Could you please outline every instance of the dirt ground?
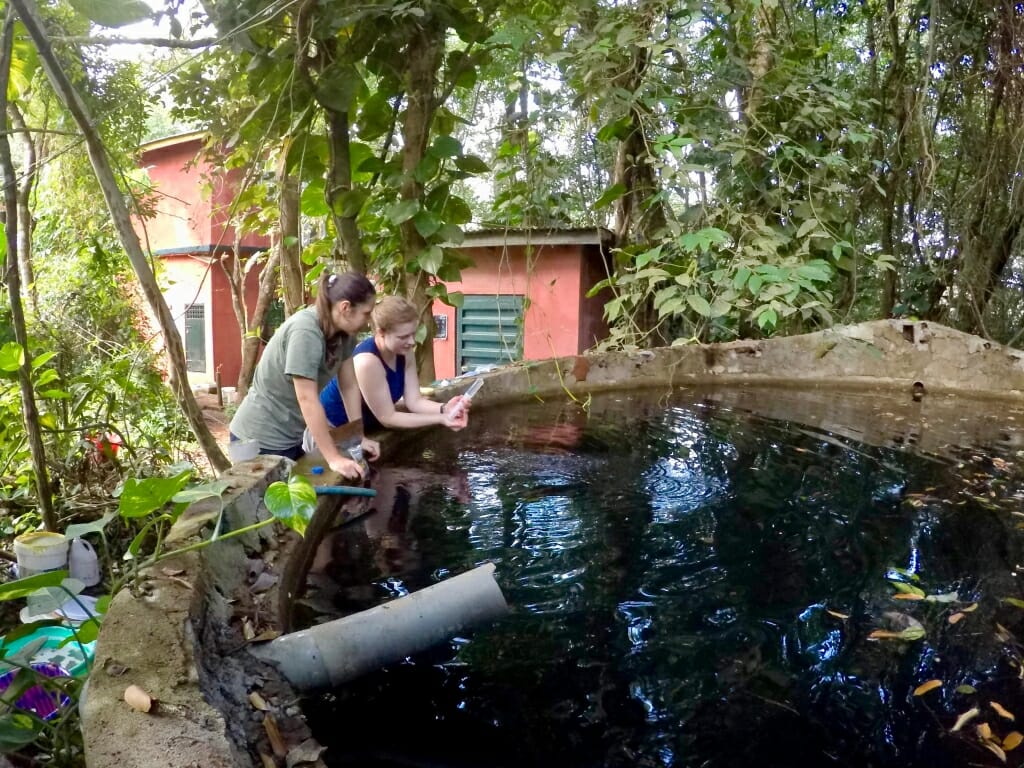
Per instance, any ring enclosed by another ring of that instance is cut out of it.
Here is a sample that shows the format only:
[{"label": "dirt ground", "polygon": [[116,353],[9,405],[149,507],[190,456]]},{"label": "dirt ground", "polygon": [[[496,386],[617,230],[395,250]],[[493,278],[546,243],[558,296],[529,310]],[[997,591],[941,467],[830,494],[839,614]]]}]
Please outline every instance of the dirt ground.
[{"label": "dirt ground", "polygon": [[205,421],[219,444],[224,448],[228,445],[229,439],[228,425],[230,420],[225,414],[224,407],[218,404],[218,395],[207,392],[197,392],[195,396],[200,407]]}]

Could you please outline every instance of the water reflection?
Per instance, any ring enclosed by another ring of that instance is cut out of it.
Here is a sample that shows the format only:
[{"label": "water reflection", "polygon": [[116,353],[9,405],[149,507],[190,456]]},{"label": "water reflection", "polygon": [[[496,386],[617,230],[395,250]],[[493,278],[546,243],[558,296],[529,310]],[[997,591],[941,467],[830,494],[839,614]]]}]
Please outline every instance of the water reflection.
[{"label": "water reflection", "polygon": [[[663,765],[955,765],[989,759],[978,741],[946,733],[960,711],[994,700],[1024,716],[1018,675],[1024,612],[1002,598],[1020,596],[1014,567],[1022,558],[1013,510],[1024,487],[1005,448],[1020,441],[1006,426],[1020,414],[1000,405],[1000,418],[928,395],[917,402],[865,394],[850,397],[766,391],[594,398],[589,414],[576,407],[505,408],[477,420],[465,434],[412,436],[395,466],[378,473],[378,511],[321,542],[305,600],[312,621],[352,612],[490,559],[515,612],[502,623],[356,682],[307,708],[326,742],[339,720],[349,726],[328,755],[332,764],[606,766]],[[926,636],[910,641],[869,639],[874,630],[901,631],[917,626]],[[912,694],[917,684],[935,677],[945,685],[927,701]],[[921,592],[914,601],[893,599],[900,587]],[[394,723],[402,725],[401,748],[394,747]],[[977,693],[955,693],[968,683]]]}]

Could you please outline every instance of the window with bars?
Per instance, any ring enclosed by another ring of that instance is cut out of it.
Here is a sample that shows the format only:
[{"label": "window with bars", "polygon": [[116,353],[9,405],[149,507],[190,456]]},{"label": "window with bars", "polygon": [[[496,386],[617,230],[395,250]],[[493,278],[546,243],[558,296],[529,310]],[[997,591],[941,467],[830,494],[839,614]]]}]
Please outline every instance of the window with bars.
[{"label": "window with bars", "polygon": [[185,326],[184,342],[187,367],[188,372],[203,373],[207,371],[205,314],[205,306],[201,304],[192,304],[186,309],[184,318]]}]

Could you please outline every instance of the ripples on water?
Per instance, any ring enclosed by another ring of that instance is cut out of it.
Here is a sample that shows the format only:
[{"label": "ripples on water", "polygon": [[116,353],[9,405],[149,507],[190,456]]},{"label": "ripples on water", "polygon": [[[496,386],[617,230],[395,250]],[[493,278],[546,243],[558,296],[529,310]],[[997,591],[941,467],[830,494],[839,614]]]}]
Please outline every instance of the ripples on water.
[{"label": "ripples on water", "polygon": [[[1014,568],[1020,560],[1020,537],[1008,502],[1021,495],[1012,452],[981,452],[963,443],[942,443],[938,422],[965,419],[959,406],[929,415],[874,396],[855,407],[837,397],[761,391],[755,395],[668,402],[664,398],[596,397],[590,413],[540,406],[474,413],[474,427],[460,434],[418,433],[376,478],[381,509],[363,521],[333,532],[323,545],[306,603],[319,609],[311,622],[366,608],[489,560],[497,564],[497,578],[515,611],[500,622],[306,703],[306,710],[333,766],[540,766],[929,765],[994,764],[976,737],[944,734],[960,712],[995,700],[1024,716],[1016,665],[1021,646],[995,628],[1024,633],[1024,611],[1001,601],[1019,594]],[[918,576],[921,589],[931,595],[958,591],[957,603],[893,600],[892,567]],[[908,616],[927,630],[927,638],[913,642],[868,640],[869,632],[906,622]],[[941,691],[916,698],[912,689],[932,677],[945,681]],[[948,616],[976,601],[979,607],[954,626]],[[839,408],[844,421],[833,425],[817,415]],[[910,451],[906,435],[912,421],[917,452]],[[763,400],[772,419],[753,414]],[[786,421],[779,418],[786,401],[793,406]],[[991,722],[1002,737],[1009,722]],[[955,693],[967,683],[976,694]],[[1016,444],[1000,430],[1001,444]]]}]

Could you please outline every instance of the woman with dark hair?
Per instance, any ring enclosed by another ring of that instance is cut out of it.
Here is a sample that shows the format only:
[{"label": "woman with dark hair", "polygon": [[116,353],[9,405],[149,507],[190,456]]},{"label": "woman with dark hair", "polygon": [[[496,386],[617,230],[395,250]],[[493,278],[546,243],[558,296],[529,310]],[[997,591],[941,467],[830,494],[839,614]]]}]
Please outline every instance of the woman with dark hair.
[{"label": "woman with dark hair", "polygon": [[[320,390],[337,375],[345,405],[358,411],[361,398],[351,357],[357,334],[367,326],[374,305],[375,288],[364,275],[350,273],[321,275],[315,306],[296,312],[283,323],[270,339],[256,368],[252,385],[230,424],[231,440],[244,439],[255,441],[261,454],[275,454],[298,460],[303,454],[302,442],[304,429],[308,429],[316,446],[331,469],[350,479],[360,478],[365,473],[360,464],[342,454],[335,443],[319,397]],[[379,456],[379,445],[374,441],[363,438],[362,443],[364,454],[371,459]]]},{"label": "woman with dark hair", "polygon": [[[467,404],[460,408],[454,406],[463,398],[456,395],[445,404],[425,398],[420,391],[415,353],[419,313],[411,302],[401,297],[387,296],[379,300],[372,313],[374,334],[358,344],[353,353],[354,368],[361,399],[360,409],[352,410],[345,395],[344,382],[339,378],[332,379],[319,395],[329,424],[335,428],[351,421],[349,414],[362,419],[363,429],[370,432],[383,428],[412,428],[439,425],[458,431],[467,425]],[[403,410],[396,409],[395,405],[400,399],[405,406]]]}]

